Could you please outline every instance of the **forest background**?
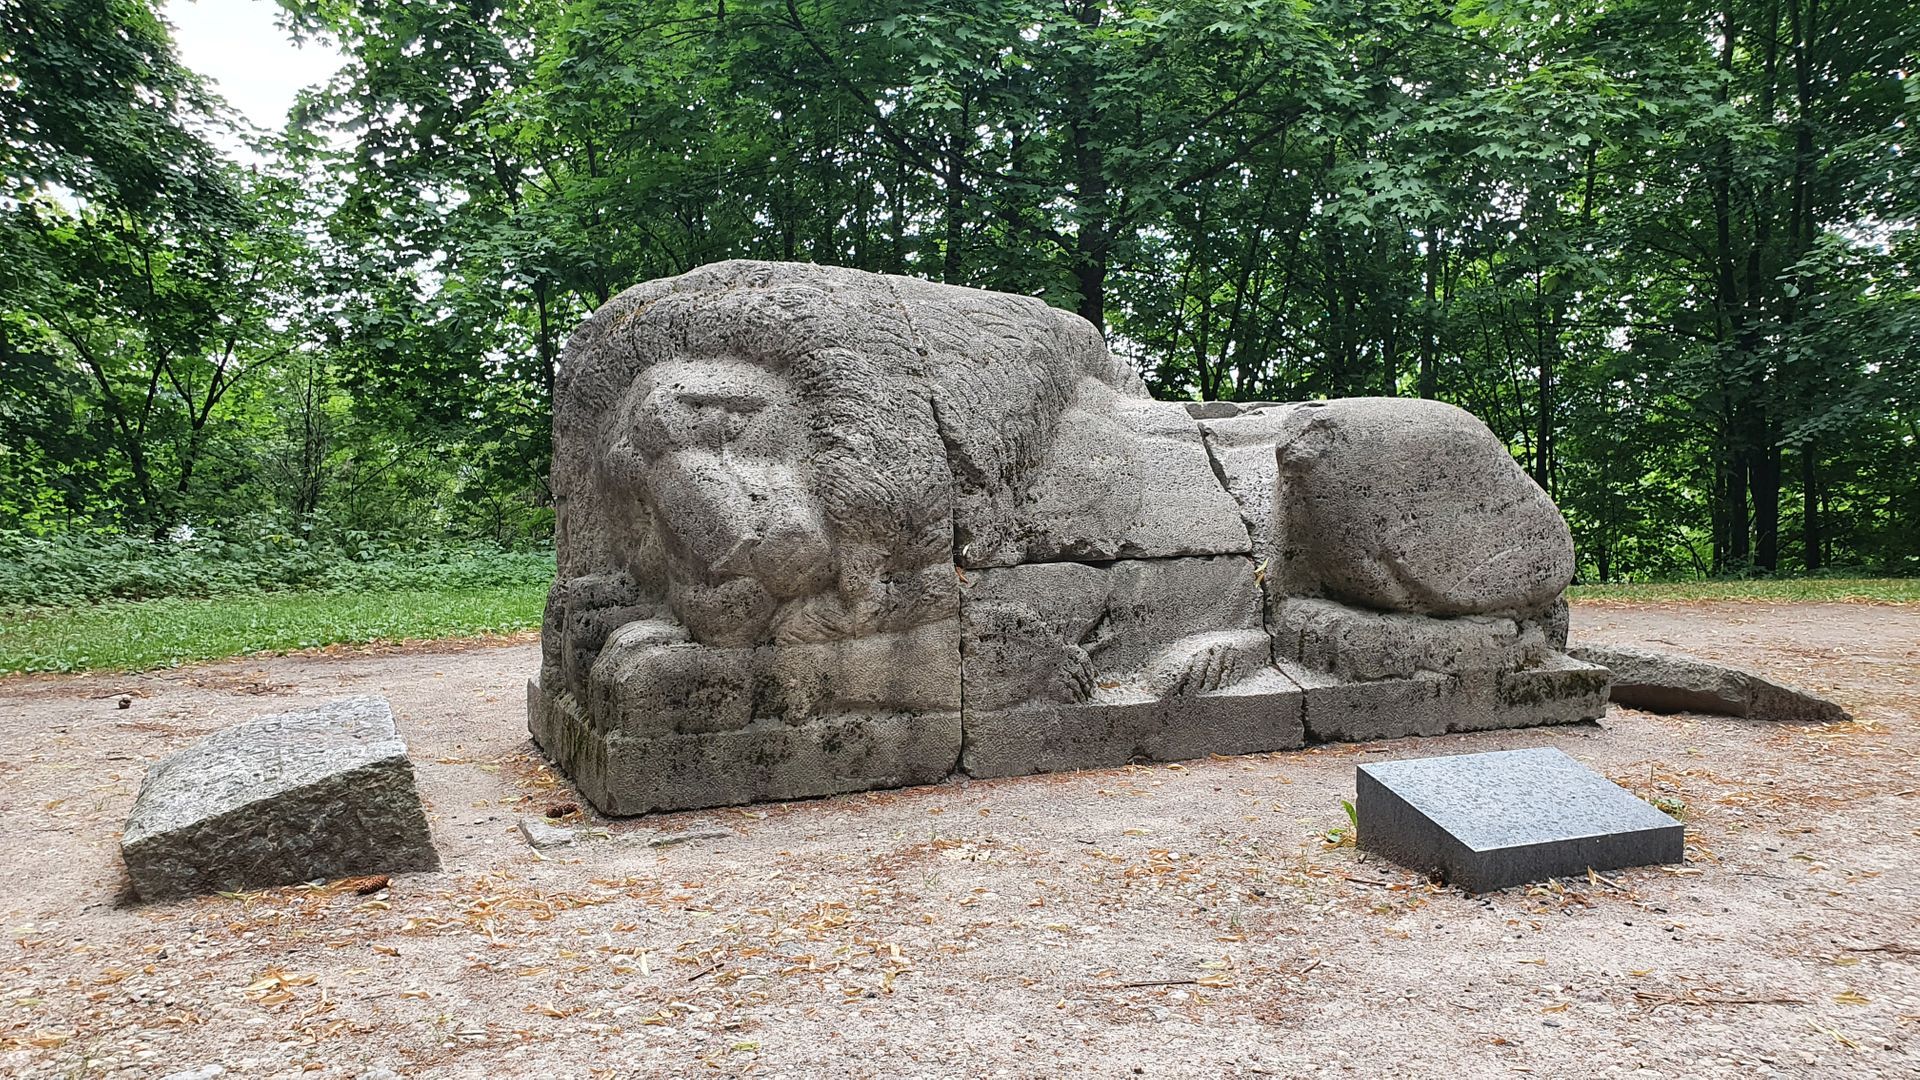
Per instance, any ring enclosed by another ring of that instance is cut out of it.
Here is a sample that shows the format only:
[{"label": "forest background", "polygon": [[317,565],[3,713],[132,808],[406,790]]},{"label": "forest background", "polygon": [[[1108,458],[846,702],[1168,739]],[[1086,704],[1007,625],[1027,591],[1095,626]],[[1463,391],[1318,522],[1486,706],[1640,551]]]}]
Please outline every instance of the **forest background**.
[{"label": "forest background", "polygon": [[340,74],[303,94],[280,130],[252,130],[179,60],[166,23],[147,0],[0,0],[0,610],[255,591],[542,587],[550,572],[549,403],[567,330],[623,287],[728,257],[808,260],[1035,295],[1092,320],[1161,397],[1273,400],[1372,394],[1439,397],[1480,415],[1567,513],[1585,581],[1920,571],[1920,83],[1914,79],[1920,3],[1879,0],[929,0],[283,0],[284,31],[340,50]]}]

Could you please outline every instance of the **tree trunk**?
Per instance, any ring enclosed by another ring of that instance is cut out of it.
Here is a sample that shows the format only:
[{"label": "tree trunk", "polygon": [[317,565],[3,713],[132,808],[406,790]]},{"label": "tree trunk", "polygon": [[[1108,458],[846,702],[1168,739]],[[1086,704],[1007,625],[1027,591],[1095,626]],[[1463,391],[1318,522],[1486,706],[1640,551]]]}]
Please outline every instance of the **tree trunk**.
[{"label": "tree trunk", "polygon": [[[1077,183],[1077,226],[1074,251],[1074,272],[1079,295],[1078,313],[1104,335],[1106,329],[1104,319],[1105,286],[1109,265],[1110,188],[1105,171],[1105,156],[1096,127],[1098,118],[1085,108],[1095,97],[1093,68],[1084,63],[1073,79],[1075,108],[1068,127]],[[1083,0],[1074,16],[1089,32],[1099,26],[1105,5],[1099,0]]]},{"label": "tree trunk", "polygon": [[1757,568],[1772,574],[1778,567],[1779,533],[1779,510],[1781,479],[1781,452],[1769,429],[1755,439],[1755,448],[1751,451],[1749,488],[1753,510],[1754,534],[1754,562]]},{"label": "tree trunk", "polygon": [[1425,303],[1420,321],[1421,331],[1418,382],[1418,393],[1421,398],[1432,399],[1437,396],[1437,332],[1438,310],[1437,304],[1439,265],[1440,231],[1437,227],[1429,227],[1426,234],[1427,256],[1423,263]]},{"label": "tree trunk", "polygon": [[891,272],[904,275],[907,271],[906,246],[906,190],[908,179],[908,168],[904,157],[896,156],[894,181],[890,193]]},{"label": "tree trunk", "polygon": [[[1716,336],[1727,371],[1726,384],[1728,399],[1723,408],[1724,457],[1719,467],[1721,502],[1714,560],[1716,570],[1745,569],[1750,561],[1750,522],[1747,498],[1747,486],[1751,461],[1746,397],[1751,393],[1746,379],[1739,377],[1746,324],[1740,292],[1738,268],[1732,236],[1734,217],[1731,194],[1732,145],[1723,139],[1709,178],[1715,229],[1715,279],[1714,308]],[[1719,67],[1731,74],[1737,33],[1731,9],[1722,12],[1723,40]],[[1724,82],[1716,95],[1723,104],[1728,98]]]},{"label": "tree trunk", "polygon": [[1557,301],[1549,301],[1544,291],[1543,276],[1535,274],[1535,317],[1536,321],[1535,456],[1533,475],[1538,486],[1551,496],[1554,492],[1555,425],[1554,421],[1555,397],[1559,339]]},{"label": "tree trunk", "polygon": [[537,321],[536,334],[536,350],[539,368],[538,374],[541,388],[547,402],[552,403],[557,374],[556,349],[554,341],[549,308],[549,289],[544,281],[536,281],[534,288],[535,293]]},{"label": "tree trunk", "polygon": [[966,164],[965,148],[962,141],[970,127],[970,101],[963,92],[960,102],[959,127],[949,136],[945,179],[946,189],[942,281],[948,284],[964,284],[963,243],[965,220],[965,203],[961,177]]},{"label": "tree trunk", "polygon": [[1815,442],[1810,440],[1800,448],[1802,511],[1802,540],[1805,569],[1810,573],[1823,567],[1821,502],[1819,488],[1818,450]]}]

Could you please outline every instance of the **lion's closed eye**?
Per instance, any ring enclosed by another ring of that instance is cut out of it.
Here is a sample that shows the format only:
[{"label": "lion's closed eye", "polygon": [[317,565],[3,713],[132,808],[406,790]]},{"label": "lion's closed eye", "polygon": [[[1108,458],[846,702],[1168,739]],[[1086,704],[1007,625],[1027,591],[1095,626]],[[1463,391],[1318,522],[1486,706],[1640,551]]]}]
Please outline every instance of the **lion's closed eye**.
[{"label": "lion's closed eye", "polygon": [[749,391],[733,391],[702,390],[698,391],[682,391],[677,394],[679,404],[697,409],[715,409],[742,416],[750,415],[765,409],[770,402],[763,395]]},{"label": "lion's closed eye", "polygon": [[667,427],[677,432],[677,438],[685,444],[719,450],[742,439],[751,427],[768,409],[774,399],[756,390],[738,387],[702,388],[674,387],[666,391],[666,400],[658,408]]}]

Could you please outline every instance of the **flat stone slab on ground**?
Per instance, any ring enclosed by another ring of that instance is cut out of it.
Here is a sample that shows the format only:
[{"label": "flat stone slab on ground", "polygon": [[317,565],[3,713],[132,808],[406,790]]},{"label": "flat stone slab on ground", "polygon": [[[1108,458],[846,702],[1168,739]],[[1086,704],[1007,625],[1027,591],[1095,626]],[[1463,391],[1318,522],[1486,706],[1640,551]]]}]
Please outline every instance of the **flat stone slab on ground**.
[{"label": "flat stone slab on ground", "polygon": [[438,863],[404,743],[399,739],[389,704],[377,695],[336,699],[307,710],[256,718],[205,736],[149,767],[123,835],[121,850],[137,895],[152,900],[363,874],[437,869]]},{"label": "flat stone slab on ground", "polygon": [[1357,767],[1358,846],[1419,872],[1437,875],[1476,894],[1534,881],[1647,864],[1681,862],[1684,857],[1683,825],[1553,747],[1373,763]]},{"label": "flat stone slab on ground", "polygon": [[1745,669],[1680,654],[1642,648],[1608,645],[1575,647],[1569,651],[1580,660],[1610,669],[1613,679],[1609,698],[1623,705],[1657,712],[1702,712],[1760,720],[1796,723],[1828,723],[1849,721],[1852,717],[1842,706],[1816,694],[1772,680]]}]

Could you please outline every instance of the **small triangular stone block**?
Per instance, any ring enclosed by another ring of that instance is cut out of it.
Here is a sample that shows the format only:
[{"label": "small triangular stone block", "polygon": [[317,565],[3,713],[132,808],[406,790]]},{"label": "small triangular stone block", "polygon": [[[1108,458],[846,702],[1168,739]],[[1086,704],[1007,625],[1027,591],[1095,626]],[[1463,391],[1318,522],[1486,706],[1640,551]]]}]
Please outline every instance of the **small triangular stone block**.
[{"label": "small triangular stone block", "polygon": [[122,852],[135,891],[142,899],[155,900],[361,874],[436,869],[438,862],[410,763],[387,702],[376,695],[338,699],[303,711],[256,718],[203,737],[149,768],[122,837]]}]

